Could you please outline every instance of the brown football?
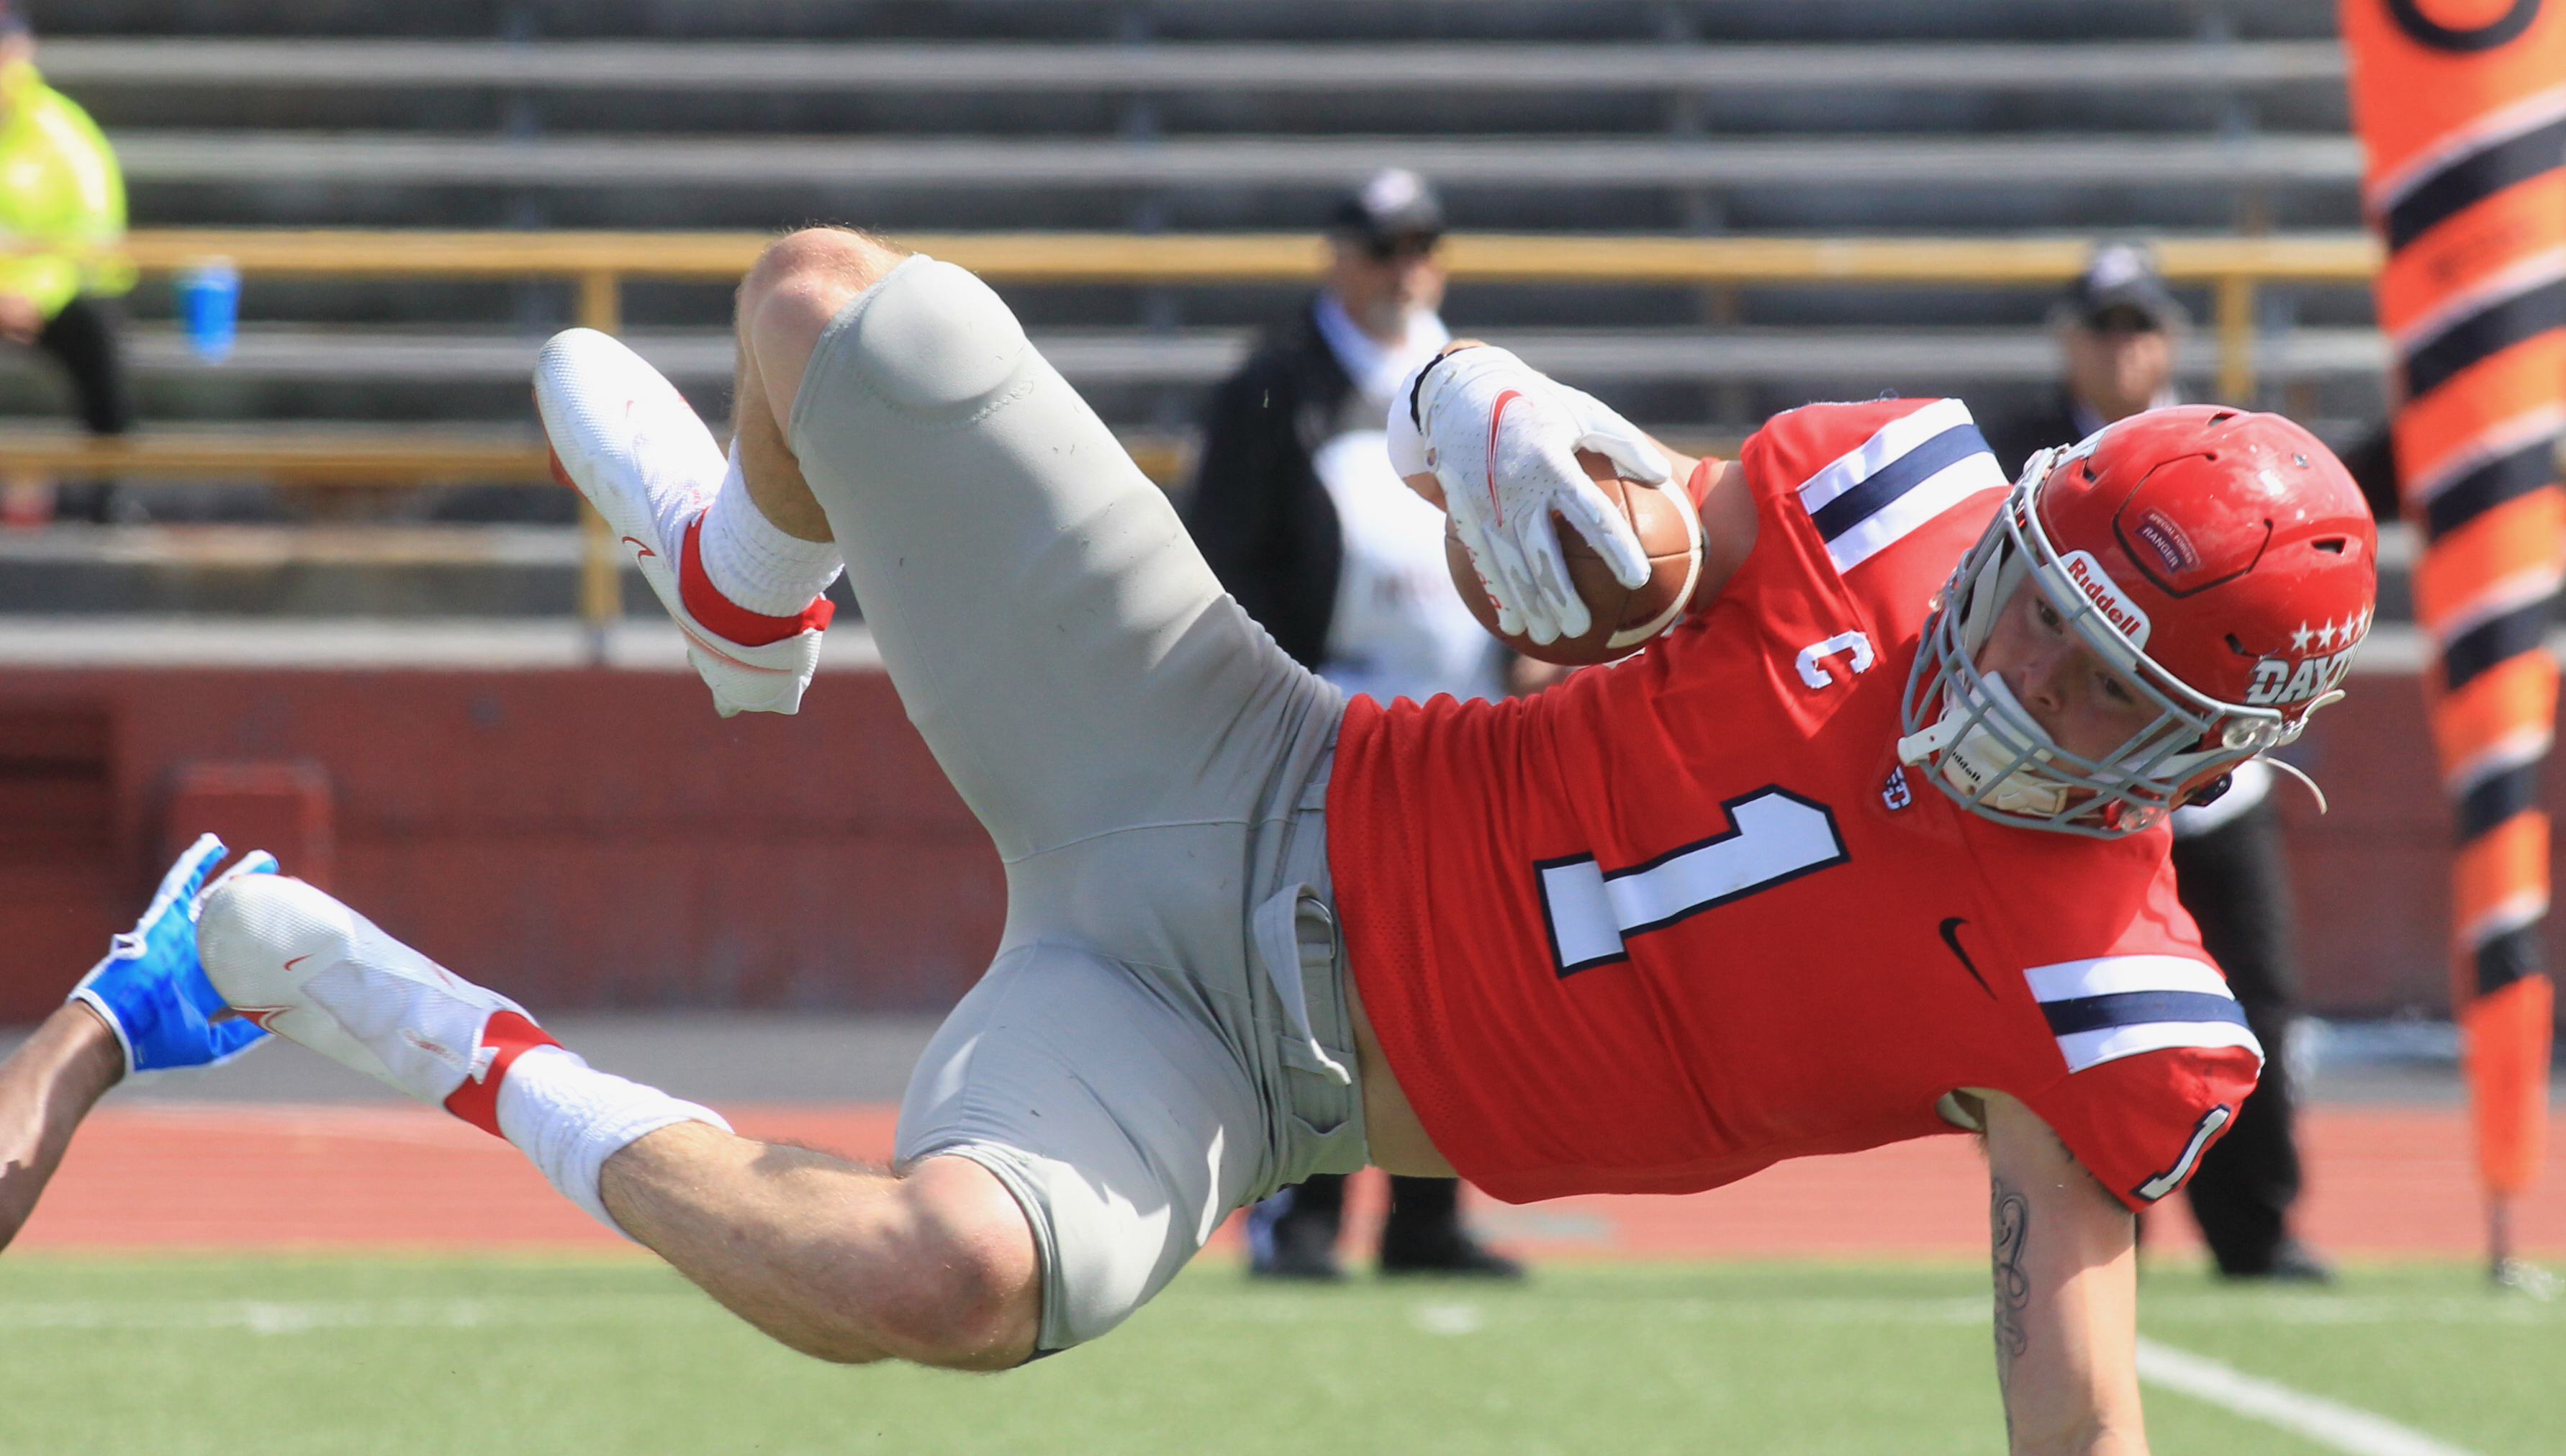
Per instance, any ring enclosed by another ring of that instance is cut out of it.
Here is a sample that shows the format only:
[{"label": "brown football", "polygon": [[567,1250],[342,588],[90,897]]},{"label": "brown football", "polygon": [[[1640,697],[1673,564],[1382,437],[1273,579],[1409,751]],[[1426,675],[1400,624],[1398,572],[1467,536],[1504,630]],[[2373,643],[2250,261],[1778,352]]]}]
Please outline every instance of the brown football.
[{"label": "brown football", "polygon": [[1593,624],[1585,634],[1538,644],[1524,635],[1499,632],[1496,608],[1458,537],[1447,527],[1445,542],[1447,568],[1457,591],[1480,624],[1520,654],[1561,665],[1589,665],[1625,656],[1673,623],[1697,579],[1702,556],[1698,519],[1676,480],[1660,489],[1619,478],[1607,456],[1580,450],[1579,462],[1626,514],[1652,564],[1652,577],[1638,589],[1624,588],[1583,536],[1563,520],[1554,519],[1571,579],[1592,613]]}]

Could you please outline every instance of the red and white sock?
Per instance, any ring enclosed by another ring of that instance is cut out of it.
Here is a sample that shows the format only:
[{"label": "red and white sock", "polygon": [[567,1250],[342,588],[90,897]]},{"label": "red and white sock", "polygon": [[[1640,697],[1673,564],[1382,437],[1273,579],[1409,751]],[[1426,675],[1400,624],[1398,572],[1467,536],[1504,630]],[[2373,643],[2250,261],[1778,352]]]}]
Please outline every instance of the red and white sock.
[{"label": "red and white sock", "polygon": [[764,645],[810,629],[826,628],[835,607],[819,595],[843,572],[843,556],[835,542],[807,542],[779,530],[762,515],[749,495],[735,444],[723,480],[707,505],[677,535],[679,592],[686,607],[703,626],[742,646]]},{"label": "red and white sock", "polygon": [[683,1121],[701,1121],[728,1131],[731,1125],[715,1111],[624,1078],[592,1069],[579,1055],[548,1042],[517,1055],[495,1093],[496,1131],[524,1152],[554,1187],[609,1228],[624,1233],[607,1210],[600,1187],[602,1168],[617,1151],[650,1132]]}]

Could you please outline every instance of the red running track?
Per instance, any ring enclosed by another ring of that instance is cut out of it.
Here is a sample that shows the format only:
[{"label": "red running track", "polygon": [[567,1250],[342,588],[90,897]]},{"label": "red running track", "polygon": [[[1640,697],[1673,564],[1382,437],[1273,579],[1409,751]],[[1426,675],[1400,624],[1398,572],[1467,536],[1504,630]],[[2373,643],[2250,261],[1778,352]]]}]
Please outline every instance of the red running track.
[{"label": "red running track", "polygon": [[[629,1247],[554,1194],[511,1147],[439,1112],[409,1106],[164,1104],[102,1108],[82,1131],[44,1203],[17,1241],[20,1248],[106,1250],[609,1250]],[[1972,1141],[1955,1135],[1783,1165],[1729,1188],[1683,1197],[1586,1197],[1518,1207],[1480,1203],[1475,1216],[1498,1243],[1538,1256],[1976,1255],[1983,1249],[1985,1185]],[[2341,1254],[2476,1256],[2484,1235],[2459,1107],[2319,1106],[2307,1114],[2304,1133],[2312,1186],[2302,1208],[2305,1233],[2319,1246]],[[742,1131],[882,1160],[890,1149],[895,1109],[879,1105],[750,1104],[725,1109]],[[2566,1256],[2566,1146],[2551,1146],[2545,1177],[2518,1219],[2523,1252]],[[2158,1218],[2151,1247],[2173,1252],[2197,1246],[2186,1217]],[[1356,1224],[1373,1195],[1357,1189]]]}]

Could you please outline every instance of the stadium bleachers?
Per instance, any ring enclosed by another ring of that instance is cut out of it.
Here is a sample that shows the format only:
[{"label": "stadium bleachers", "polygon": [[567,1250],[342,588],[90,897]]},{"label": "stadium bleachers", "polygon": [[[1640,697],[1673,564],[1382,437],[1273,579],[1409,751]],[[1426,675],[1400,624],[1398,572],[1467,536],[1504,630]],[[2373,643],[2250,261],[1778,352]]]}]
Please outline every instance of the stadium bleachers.
[{"label": "stadium bleachers", "polygon": [[[1517,0],[919,0],[862,5],[518,3],[409,8],[234,0],[122,0],[37,8],[44,70],[106,124],[127,165],[136,225],[773,228],[823,218],[895,230],[1277,231],[1310,228],[1332,194],[1377,165],[1409,164],[1437,182],[1457,229],[1602,233],[2128,234],[2348,231],[2360,222],[2331,6],[2304,0],[2232,3]],[[2005,408],[2048,375],[2044,290],[1988,284],[1703,286],[1550,281],[1459,283],[1445,314],[1668,429],[1718,436],[1805,398],[1934,390]],[[217,367],[195,362],[169,327],[163,286],[136,295],[134,351],[146,419],[175,426],[296,420],[524,425],[524,366],[542,336],[577,317],[572,290],[558,281],[278,279],[251,274],[239,350]],[[1205,389],[1303,287],[1271,280],[1183,283],[1014,282],[1003,286],[1047,350],[1118,427],[1180,437]],[[2271,285],[2257,295],[2262,397],[2345,435],[2376,411],[2383,352],[2358,283]],[[717,416],[728,376],[725,288],[675,281],[628,286],[624,316],[640,346]],[[50,415],[50,389],[24,369],[0,376],[0,411]],[[492,494],[426,493],[404,509],[428,516],[494,510]],[[2184,353],[2190,388],[2209,391],[2214,362],[2204,333]],[[564,500],[528,494],[507,512],[563,520]],[[178,495],[140,491],[136,510],[185,513]]]},{"label": "stadium bleachers", "polygon": [[2252,41],[2206,48],[2187,42],[2108,41],[2083,44],[1749,44],[1732,49],[1660,43],[1393,42],[1365,46],[1180,42],[1159,45],[993,42],[504,41],[167,38],[63,39],[49,50],[48,71],[62,84],[93,88],[344,91],[507,89],[528,92],[738,92],[754,94],[934,94],[958,90],[1150,95],[1233,92],[1345,95],[1377,91],[1486,93],[1534,87],[1567,95],[1643,93],[1672,98],[1761,91],[1895,87],[1918,92],[2051,91],[2071,87],[2104,92],[2175,93],[2342,81],[2341,49],[2321,40]]}]

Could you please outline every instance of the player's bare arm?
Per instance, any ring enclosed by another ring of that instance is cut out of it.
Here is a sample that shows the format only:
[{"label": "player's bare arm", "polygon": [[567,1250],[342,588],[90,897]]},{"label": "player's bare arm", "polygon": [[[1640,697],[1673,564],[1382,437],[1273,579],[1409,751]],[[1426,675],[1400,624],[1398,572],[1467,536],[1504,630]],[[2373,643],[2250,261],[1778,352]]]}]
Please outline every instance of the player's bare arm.
[{"label": "player's bare arm", "polygon": [[[70,999],[0,1066],[0,1247],[15,1240],[57,1170],[79,1125],[102,1095],[131,1074],[214,1065],[237,1056],[267,1037],[263,1030],[230,1014],[201,970],[194,934],[197,897],[226,851],[219,839],[205,834],[177,858],[131,931],[115,937],[107,953],[74,988]],[[260,850],[241,856],[217,883],[274,869],[275,860]]]},{"label": "player's bare arm", "polygon": [[84,1004],[74,1003],[57,1009],[0,1068],[0,1248],[13,1241],[36,1207],[81,1122],[98,1099],[125,1076],[125,1055],[117,1039],[101,1017]]},{"label": "player's bare arm", "polygon": [[2016,1099],[1999,1092],[1977,1091],[1960,1095],[1982,1118],[1989,1168],[1994,1349],[2011,1450],[2018,1456],[2138,1456],[2146,1446],[2135,1367],[2136,1220],[2074,1157],[2040,1118]]},{"label": "player's bare arm", "polygon": [[1743,473],[1730,461],[1708,456],[1695,460],[1668,452],[1670,457],[1681,462],[1679,478],[1690,481],[1696,469],[1703,472],[1696,508],[1701,526],[1702,560],[1697,584],[1686,610],[1698,610],[1715,599],[1745,562],[1757,539],[1757,519],[1753,499]]}]

